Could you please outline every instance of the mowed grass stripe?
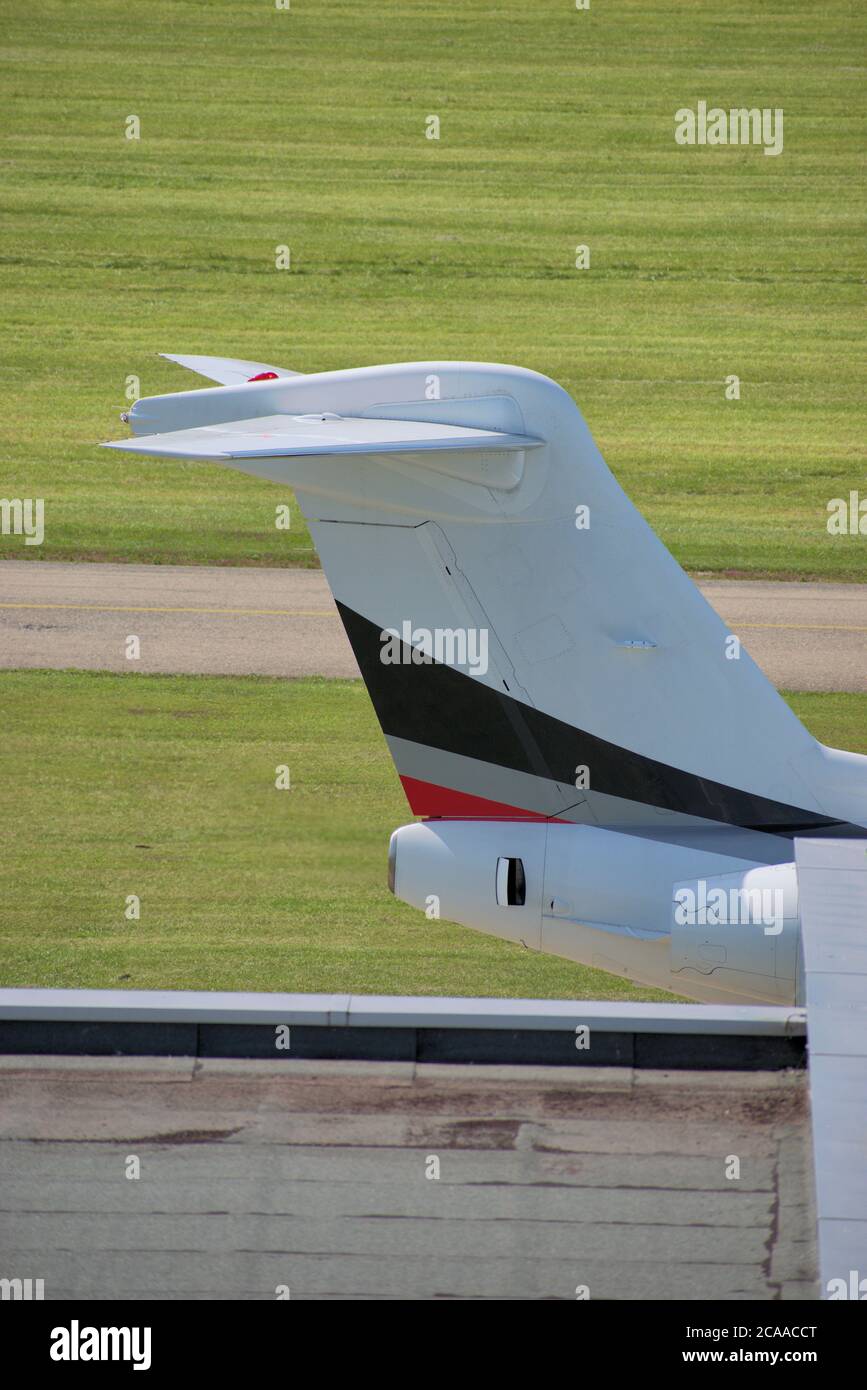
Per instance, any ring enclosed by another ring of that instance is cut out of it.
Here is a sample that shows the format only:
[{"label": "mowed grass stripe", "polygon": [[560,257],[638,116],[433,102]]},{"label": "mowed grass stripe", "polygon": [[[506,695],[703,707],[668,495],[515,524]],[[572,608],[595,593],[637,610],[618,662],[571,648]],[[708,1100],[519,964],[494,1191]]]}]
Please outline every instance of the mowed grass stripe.
[{"label": "mowed grass stripe", "polygon": [[[282,13],[262,0],[85,0],[73,7],[51,0],[32,11],[2,0],[2,210],[0,214],[4,399],[2,495],[46,498],[45,545],[0,535],[0,557],[313,565],[316,559],[300,514],[288,533],[275,529],[275,506],[292,498],[286,490],[204,464],[147,461],[99,452],[96,441],[121,436],[126,377],[136,375],[145,395],[205,384],[154,355],[160,351],[222,353],[311,370],[436,357],[513,361],[552,375],[575,395],[614,473],[684,565],[705,571],[863,579],[863,538],[828,536],[826,502],[864,484],[859,354],[863,354],[863,80],[859,65],[867,19],[847,1],[782,0],[771,11],[737,0],[722,11],[709,0],[616,0],[580,13],[565,0],[471,0],[433,8],[424,0],[366,6],[309,0]],[[680,149],[673,140],[675,110],[697,103],[784,108],[784,153],[769,159],[757,148]],[[274,270],[278,244],[291,246],[292,271]],[[741,376],[741,401],[724,400],[725,377]],[[122,138],[127,115],[141,117],[141,141]],[[574,270],[575,246],[591,246],[591,269]],[[441,140],[423,138],[428,114],[441,116]]]},{"label": "mowed grass stripe", "polygon": [[[390,896],[385,881],[389,832],[412,818],[363,684],[357,681],[193,677],[19,670],[0,674],[6,774],[0,786],[0,817],[7,831],[0,863],[0,984],[11,986],[173,988],[591,998],[663,998],[657,992],[442,921],[431,920]],[[867,752],[867,696],[808,694],[789,698],[816,736],[835,746]],[[140,921],[125,919],[126,898],[134,893],[141,901]],[[276,768],[290,768],[291,790],[275,789]]]}]

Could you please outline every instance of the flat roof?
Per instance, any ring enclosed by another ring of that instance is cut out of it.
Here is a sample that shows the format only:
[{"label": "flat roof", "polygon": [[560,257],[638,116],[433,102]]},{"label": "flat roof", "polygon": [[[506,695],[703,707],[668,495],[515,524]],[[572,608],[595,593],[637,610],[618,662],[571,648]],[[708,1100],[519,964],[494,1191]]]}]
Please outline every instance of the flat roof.
[{"label": "flat roof", "polygon": [[[0,1237],[6,1274],[45,1279],[45,1299],[267,1299],[286,1286],[294,1299],[566,1299],[585,1287],[592,1299],[806,1299],[816,1297],[815,1228],[805,1072],[667,1072],[608,1066],[513,1067],[322,1061],[41,1057],[0,1058]],[[140,1163],[140,1180],[128,1180],[131,1158]]]}]

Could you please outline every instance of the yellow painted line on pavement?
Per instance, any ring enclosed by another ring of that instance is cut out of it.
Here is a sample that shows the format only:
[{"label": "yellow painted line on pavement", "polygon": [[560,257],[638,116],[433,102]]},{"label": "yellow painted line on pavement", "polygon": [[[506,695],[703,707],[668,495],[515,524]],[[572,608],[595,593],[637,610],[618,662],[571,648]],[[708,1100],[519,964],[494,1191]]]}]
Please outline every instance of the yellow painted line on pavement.
[{"label": "yellow painted line on pavement", "polygon": [[789,624],[755,623],[734,623],[734,627],[773,630],[823,631],[856,632],[867,632],[867,626],[844,625],[834,624],[829,625],[817,624]]},{"label": "yellow painted line on pavement", "polygon": [[[269,610],[263,609],[175,606],[130,606],[95,604],[40,603],[28,602],[0,602],[0,609],[10,610],[19,609],[141,613],[182,613],[206,615],[229,615],[306,617],[313,618],[335,618],[339,615],[333,610]],[[810,624],[735,622],[732,627],[768,630],[854,632],[867,632],[867,626],[832,624]]]},{"label": "yellow painted line on pavement", "polygon": [[72,610],[77,611],[154,613],[180,613],[230,615],[328,617],[334,618],[338,616],[335,611],[303,610],[264,610],[241,608],[160,607],[144,606],[123,606],[98,604],[30,603],[10,603],[0,602],[0,609]]}]

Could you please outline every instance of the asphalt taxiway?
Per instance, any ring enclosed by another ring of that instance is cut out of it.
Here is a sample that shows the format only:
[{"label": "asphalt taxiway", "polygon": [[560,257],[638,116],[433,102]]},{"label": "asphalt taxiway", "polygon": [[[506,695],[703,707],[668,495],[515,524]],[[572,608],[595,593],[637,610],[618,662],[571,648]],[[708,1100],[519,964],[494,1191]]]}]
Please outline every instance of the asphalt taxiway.
[{"label": "asphalt taxiway", "polygon": [[[141,655],[134,668],[142,672],[165,673],[353,677],[359,674],[324,575],[317,570],[7,561],[0,564],[0,668],[130,670],[125,641],[130,634],[140,637]],[[698,586],[777,688],[794,690],[867,691],[867,585],[707,579]]]}]

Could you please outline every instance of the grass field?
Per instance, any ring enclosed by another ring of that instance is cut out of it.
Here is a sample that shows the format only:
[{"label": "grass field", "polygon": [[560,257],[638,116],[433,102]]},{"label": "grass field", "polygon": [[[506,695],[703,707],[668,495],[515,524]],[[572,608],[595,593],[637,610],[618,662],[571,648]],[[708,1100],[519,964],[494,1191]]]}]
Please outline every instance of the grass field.
[{"label": "grass field", "polygon": [[[431,921],[393,898],[385,887],[388,834],[411,817],[362,682],[141,676],[37,671],[0,674],[7,775],[0,786],[0,816],[9,833],[0,862],[0,984],[26,986],[235,989],[540,997],[661,998],[662,994],[444,922]],[[867,751],[867,696],[798,694],[790,702],[816,735],[837,746]],[[275,768],[289,765],[292,790],[275,789]],[[134,893],[142,903],[139,921],[125,919],[126,899]]]},{"label": "grass field", "polygon": [[[153,355],[159,351],[237,355],[308,370],[437,356],[513,361],[555,376],[575,395],[616,475],[684,565],[699,570],[863,579],[864,539],[826,534],[826,502],[864,485],[862,363],[864,41],[867,12],[847,1],[596,0],[581,12],[569,0],[351,3],[345,0],[294,0],[286,12],[266,0],[42,0],[35,6],[0,0],[3,496],[45,498],[47,534],[42,548],[0,535],[0,556],[278,564],[315,562],[301,518],[288,533],[273,527],[279,489],[204,465],[150,463],[98,451],[96,441],[120,436],[126,377],[138,375],[144,395],[202,383]],[[674,144],[674,111],[698,103],[784,109],[784,152],[770,159],[758,148],[684,148]],[[741,401],[724,400],[724,378],[741,376]],[[275,247],[290,246],[292,270],[274,269]],[[590,245],[590,269],[574,269],[576,245]],[[128,115],[141,118],[141,140],[124,138]],[[428,115],[441,117],[441,139],[424,138]]]}]

